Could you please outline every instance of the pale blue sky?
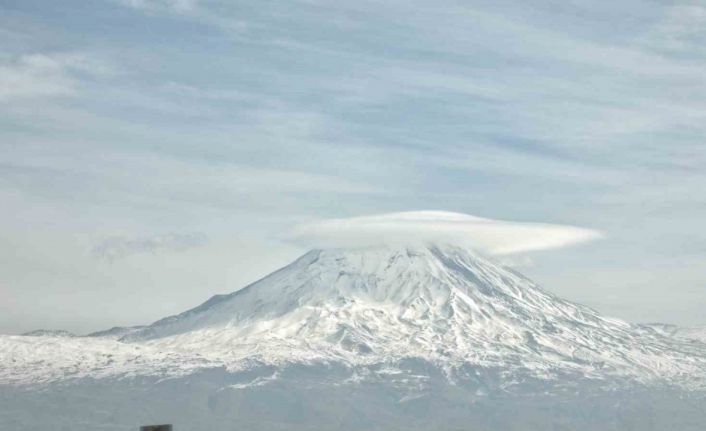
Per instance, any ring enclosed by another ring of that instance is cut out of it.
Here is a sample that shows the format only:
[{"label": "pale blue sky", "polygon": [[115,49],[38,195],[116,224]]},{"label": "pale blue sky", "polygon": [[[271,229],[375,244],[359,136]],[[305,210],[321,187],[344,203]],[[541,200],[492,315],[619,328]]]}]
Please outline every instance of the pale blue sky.
[{"label": "pale blue sky", "polygon": [[66,1],[0,0],[0,267],[0,332],[15,333],[42,327],[87,331],[109,326],[145,323],[195,305],[215,293],[229,292],[287,262],[304,250],[280,240],[292,225],[322,217],[345,217],[385,212],[427,209],[457,211],[496,219],[569,224],[600,230],[607,238],[578,247],[517,257],[521,270],[553,292],[627,320],[706,324],[706,19],[704,2],[618,1],[463,1],[236,1],[162,0]]}]

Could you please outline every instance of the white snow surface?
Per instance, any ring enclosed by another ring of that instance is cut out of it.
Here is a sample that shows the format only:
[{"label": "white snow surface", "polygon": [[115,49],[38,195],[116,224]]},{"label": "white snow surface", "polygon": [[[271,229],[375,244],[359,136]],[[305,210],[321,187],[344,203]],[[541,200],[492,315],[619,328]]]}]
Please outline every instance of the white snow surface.
[{"label": "white snow surface", "polygon": [[420,245],[416,246],[320,250],[311,251],[288,266],[232,294],[215,296],[197,308],[163,319],[143,328],[133,328],[118,340],[114,335],[102,337],[0,336],[0,384],[36,384],[85,377],[118,378],[142,375],[176,376],[215,366],[240,371],[255,364],[338,363],[351,367],[392,363],[412,357],[431,362],[451,375],[463,366],[499,369],[511,379],[525,377],[550,380],[575,376],[592,379],[624,378],[641,383],[667,383],[690,388],[703,388],[706,374],[706,343],[671,336],[599,315],[596,311],[561,299],[545,291],[526,278],[496,262],[464,248],[451,245]]},{"label": "white snow surface", "polygon": [[706,343],[706,326],[681,327],[673,324],[653,323],[639,325],[642,327],[656,332],[666,336],[673,337],[677,339],[688,340]]},{"label": "white snow surface", "polygon": [[698,326],[696,327],[688,327],[678,328],[675,333],[675,336],[680,338],[699,341],[705,343],[706,343],[706,326]]}]

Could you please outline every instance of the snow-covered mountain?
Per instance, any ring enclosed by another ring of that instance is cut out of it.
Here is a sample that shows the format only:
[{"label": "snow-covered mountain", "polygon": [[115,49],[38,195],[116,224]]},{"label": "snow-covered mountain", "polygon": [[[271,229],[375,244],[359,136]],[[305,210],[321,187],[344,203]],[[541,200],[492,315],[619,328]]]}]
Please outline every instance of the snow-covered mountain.
[{"label": "snow-covered mountain", "polygon": [[[486,257],[455,245],[425,245],[310,251],[290,265],[232,294],[215,296],[194,309],[158,321],[146,327],[117,328],[85,337],[57,337],[46,333],[36,337],[0,336],[0,386],[9,394],[12,388],[65,385],[81,388],[104,381],[134,386],[135,379],[184,380],[202,388],[205,377],[219,370],[215,391],[223,398],[222,391],[236,391],[239,405],[252,402],[251,396],[264,387],[297,392],[305,385],[318,387],[320,396],[343,386],[374,388],[376,398],[395,390],[400,404],[441,390],[440,396],[456,406],[459,389],[464,391],[463,404],[484,396],[518,393],[541,396],[589,387],[602,393],[619,390],[676,391],[683,393],[703,393],[706,374],[706,343],[676,336],[656,327],[640,326],[602,316],[593,310],[561,299],[543,290],[523,276]],[[277,399],[282,392],[268,393]]]},{"label": "snow-covered mountain", "polygon": [[230,364],[253,358],[269,363],[323,360],[342,361],[349,364],[381,363],[412,357],[428,360],[450,371],[463,364],[521,370],[536,377],[551,378],[567,373],[576,373],[584,377],[627,375],[644,381],[662,377],[675,381],[689,375],[685,383],[694,384],[693,375],[704,371],[705,361],[690,355],[692,349],[661,337],[636,332],[632,326],[622,321],[603,317],[593,310],[563,300],[541,289],[529,280],[493,261],[460,247],[435,245],[410,247],[312,251],[285,268],[231,295],[215,296],[200,306],[176,316],[169,317],[128,335],[121,340],[174,349],[190,349],[208,353],[210,358],[221,358]]}]

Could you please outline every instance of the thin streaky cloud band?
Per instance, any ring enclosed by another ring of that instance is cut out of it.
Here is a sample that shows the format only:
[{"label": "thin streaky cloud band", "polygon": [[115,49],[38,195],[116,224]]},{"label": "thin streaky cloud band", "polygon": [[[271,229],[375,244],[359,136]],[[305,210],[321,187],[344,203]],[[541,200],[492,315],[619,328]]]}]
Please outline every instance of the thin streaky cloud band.
[{"label": "thin streaky cloud band", "polygon": [[136,237],[116,236],[105,239],[93,247],[92,252],[93,256],[111,262],[128,257],[135,254],[146,253],[154,253],[166,251],[181,251],[201,246],[208,242],[208,237],[202,233],[187,233],[183,234],[175,233],[151,236],[145,237]]}]

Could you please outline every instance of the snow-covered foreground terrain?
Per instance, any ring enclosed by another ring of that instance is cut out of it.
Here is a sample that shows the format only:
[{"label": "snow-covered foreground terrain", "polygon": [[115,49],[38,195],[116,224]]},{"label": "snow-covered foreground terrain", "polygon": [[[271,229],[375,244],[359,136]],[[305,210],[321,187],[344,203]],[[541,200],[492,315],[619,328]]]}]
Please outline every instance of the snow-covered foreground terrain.
[{"label": "snow-covered foreground terrain", "polygon": [[41,331],[33,336],[1,336],[0,346],[0,429],[131,429],[141,422],[172,422],[184,429],[371,429],[640,429],[702,429],[706,421],[706,344],[686,331],[666,325],[631,325],[558,298],[538,288],[534,283],[497,263],[457,246],[428,246],[312,251],[288,266],[233,294],[216,296],[198,307],[143,327],[110,330],[81,338]]}]

